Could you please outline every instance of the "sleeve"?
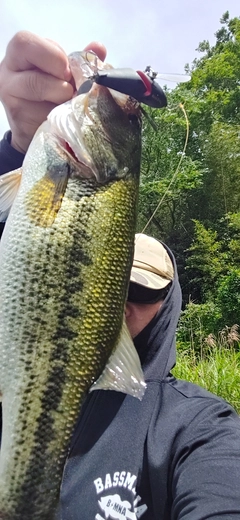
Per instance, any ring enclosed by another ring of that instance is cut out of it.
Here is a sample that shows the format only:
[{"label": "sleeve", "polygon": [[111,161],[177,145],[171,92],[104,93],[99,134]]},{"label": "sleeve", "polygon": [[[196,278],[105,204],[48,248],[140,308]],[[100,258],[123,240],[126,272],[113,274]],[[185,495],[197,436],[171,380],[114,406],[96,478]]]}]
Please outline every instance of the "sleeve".
[{"label": "sleeve", "polygon": [[227,403],[215,400],[210,400],[210,404],[198,413],[182,434],[176,439],[175,450],[172,463],[172,519],[177,520],[227,520],[240,519],[240,419]]},{"label": "sleeve", "polygon": [[0,142],[0,175],[16,169],[22,166],[24,156],[25,155],[15,149],[11,145],[11,132],[9,131],[5,133],[4,138]]}]

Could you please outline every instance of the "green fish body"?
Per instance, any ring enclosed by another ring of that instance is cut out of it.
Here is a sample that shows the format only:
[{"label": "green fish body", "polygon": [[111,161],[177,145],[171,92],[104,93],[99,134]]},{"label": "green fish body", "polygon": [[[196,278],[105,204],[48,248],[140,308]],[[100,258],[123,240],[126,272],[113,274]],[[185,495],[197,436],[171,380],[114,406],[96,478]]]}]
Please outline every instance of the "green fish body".
[{"label": "green fish body", "polygon": [[[38,131],[25,158],[20,186],[4,231],[0,248],[0,388],[2,395],[3,417],[2,445],[0,459],[0,520],[53,520],[58,499],[63,469],[72,435],[82,403],[91,386],[102,375],[102,379],[110,378],[105,387],[120,389],[113,368],[108,369],[108,363],[117,353],[119,344],[132,344],[123,321],[124,309],[133,254],[140,164],[141,132],[139,108],[125,96],[116,97],[106,88],[94,85],[89,93],[76,97],[68,103],[55,109]],[[140,397],[144,388],[139,365],[131,376],[130,388],[121,389]],[[138,364],[132,351],[125,355],[133,356],[133,365]],[[104,380],[98,386],[104,387]]]}]

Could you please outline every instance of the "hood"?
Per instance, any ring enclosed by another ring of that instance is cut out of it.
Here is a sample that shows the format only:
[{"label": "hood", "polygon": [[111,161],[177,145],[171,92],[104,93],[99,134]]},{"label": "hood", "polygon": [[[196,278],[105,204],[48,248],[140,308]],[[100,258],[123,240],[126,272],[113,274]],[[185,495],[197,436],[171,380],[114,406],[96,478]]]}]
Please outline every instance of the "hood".
[{"label": "hood", "polygon": [[168,293],[161,308],[154,318],[150,322],[134,339],[134,343],[139,355],[143,368],[146,381],[154,380],[159,381],[163,380],[174,366],[176,362],[176,330],[180,314],[182,302],[182,295],[178,277],[176,262],[173,253],[165,244],[161,242],[167,251],[173,263],[175,275]]}]

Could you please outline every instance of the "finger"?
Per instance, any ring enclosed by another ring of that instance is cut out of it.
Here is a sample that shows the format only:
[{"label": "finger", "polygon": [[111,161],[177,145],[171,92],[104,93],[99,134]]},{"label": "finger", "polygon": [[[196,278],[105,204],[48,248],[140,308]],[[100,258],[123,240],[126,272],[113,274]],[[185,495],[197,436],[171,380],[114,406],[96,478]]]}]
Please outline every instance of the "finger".
[{"label": "finger", "polygon": [[64,81],[53,76],[37,70],[26,70],[26,71],[11,73],[11,82],[9,85],[9,90],[7,84],[5,84],[5,91],[9,94],[17,98],[33,101],[48,101],[56,104],[60,104],[72,98],[74,90],[71,84],[66,81]]},{"label": "finger", "polygon": [[69,68],[67,56],[61,48],[52,41],[38,36],[27,31],[19,31],[13,38],[8,45],[5,59],[6,63],[10,70],[17,71],[29,70],[30,69],[37,68],[58,78],[65,79],[69,79],[71,75]]},{"label": "finger", "polygon": [[92,50],[98,57],[101,61],[104,61],[106,57],[107,53],[106,47],[101,43],[93,41],[84,48],[84,50]]},{"label": "finger", "polygon": [[11,104],[8,110],[8,119],[12,120],[15,128],[16,125],[20,132],[29,133],[28,124],[29,128],[34,127],[38,128],[39,124],[40,124],[45,120],[52,109],[55,108],[56,104],[49,102],[39,102],[33,101],[33,102],[22,100],[20,104],[18,98],[11,97]]},{"label": "finger", "polygon": [[46,120],[49,113],[56,106],[54,103],[46,102],[33,102],[22,100],[20,104],[18,99],[12,97],[10,108],[9,106],[7,114],[12,133],[12,146],[21,152],[25,153],[36,131],[42,122]]},{"label": "finger", "polygon": [[65,54],[65,51],[64,50],[59,43],[54,40],[53,40],[50,38],[46,38],[46,40],[50,42],[57,47]]}]

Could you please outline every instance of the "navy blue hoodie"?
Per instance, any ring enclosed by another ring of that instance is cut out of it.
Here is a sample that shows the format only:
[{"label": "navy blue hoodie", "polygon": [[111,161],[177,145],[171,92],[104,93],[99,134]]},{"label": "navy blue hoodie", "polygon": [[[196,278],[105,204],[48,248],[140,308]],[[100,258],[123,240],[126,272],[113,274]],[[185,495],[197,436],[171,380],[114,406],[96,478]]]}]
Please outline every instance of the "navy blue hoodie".
[{"label": "navy blue hoodie", "polygon": [[[240,519],[240,419],[226,402],[193,384],[175,379],[170,372],[176,361],[175,334],[181,306],[181,294],[174,257],[170,250],[166,248],[174,264],[175,276],[170,290],[160,311],[140,334],[135,339],[135,345],[139,353],[148,387],[142,401],[115,391],[96,391],[88,396],[82,409],[65,466],[62,483],[58,520],[138,520],[217,520]],[[10,145],[6,138],[0,145],[1,172],[19,167],[23,156],[11,154]]]}]

